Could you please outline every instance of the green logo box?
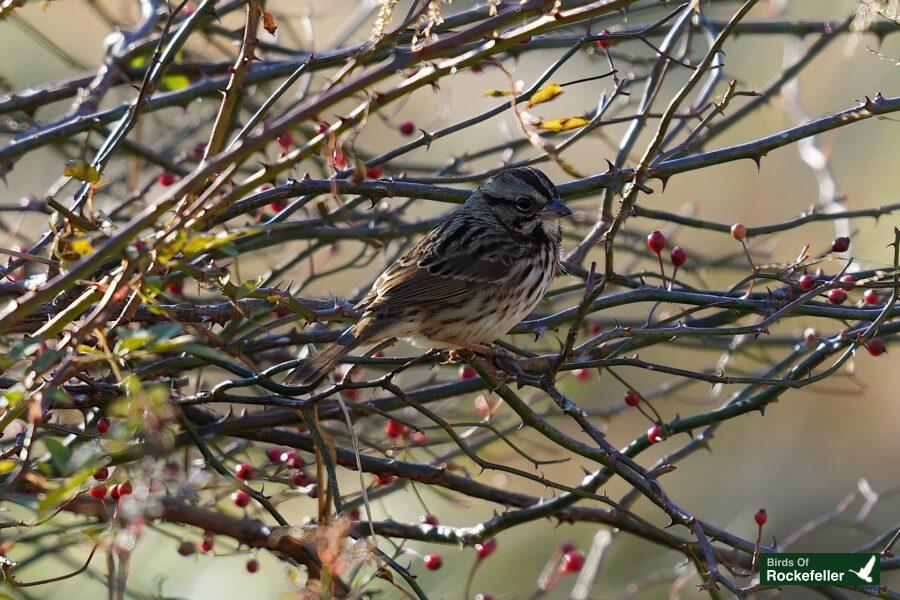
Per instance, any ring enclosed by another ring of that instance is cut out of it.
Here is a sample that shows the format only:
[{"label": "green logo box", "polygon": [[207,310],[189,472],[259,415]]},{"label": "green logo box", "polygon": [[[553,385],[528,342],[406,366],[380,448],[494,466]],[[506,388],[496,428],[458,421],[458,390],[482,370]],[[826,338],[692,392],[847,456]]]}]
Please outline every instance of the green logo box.
[{"label": "green logo box", "polygon": [[762,553],[759,558],[760,586],[812,585],[855,586],[867,586],[880,584],[880,555],[872,553]]}]

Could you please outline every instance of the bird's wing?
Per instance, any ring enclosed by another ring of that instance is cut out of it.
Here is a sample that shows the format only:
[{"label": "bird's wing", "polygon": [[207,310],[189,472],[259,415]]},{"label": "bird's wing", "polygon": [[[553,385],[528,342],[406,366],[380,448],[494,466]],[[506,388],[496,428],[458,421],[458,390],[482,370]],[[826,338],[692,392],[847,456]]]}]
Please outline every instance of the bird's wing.
[{"label": "bird's wing", "polygon": [[502,248],[475,257],[469,248],[457,242],[464,238],[465,229],[463,224],[449,220],[427,235],[406,254],[387,269],[379,278],[368,295],[359,303],[359,307],[369,311],[383,310],[392,311],[412,306],[426,308],[430,305],[452,302],[465,297],[480,289],[499,284],[514,273],[513,258],[503,252]]},{"label": "bird's wing", "polygon": [[872,556],[867,563],[865,567],[861,570],[859,574],[861,578],[868,578],[872,571],[875,565],[876,557]]}]

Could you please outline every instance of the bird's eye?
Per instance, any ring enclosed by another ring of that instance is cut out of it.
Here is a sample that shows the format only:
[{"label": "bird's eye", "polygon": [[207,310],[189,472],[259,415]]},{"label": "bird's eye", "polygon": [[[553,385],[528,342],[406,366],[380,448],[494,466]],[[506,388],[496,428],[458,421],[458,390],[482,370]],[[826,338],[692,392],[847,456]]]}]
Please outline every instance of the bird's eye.
[{"label": "bird's eye", "polygon": [[532,199],[527,197],[520,197],[515,200],[515,205],[517,209],[524,211],[530,210],[532,207]]}]

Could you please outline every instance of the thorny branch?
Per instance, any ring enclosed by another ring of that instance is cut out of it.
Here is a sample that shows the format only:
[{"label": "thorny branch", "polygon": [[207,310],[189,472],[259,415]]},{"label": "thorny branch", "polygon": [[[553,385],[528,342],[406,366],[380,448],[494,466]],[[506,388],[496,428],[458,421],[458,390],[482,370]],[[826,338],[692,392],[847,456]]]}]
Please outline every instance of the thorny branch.
[{"label": "thorny branch", "polygon": [[[85,3],[116,30],[96,71],[13,91],[0,99],[0,177],[13,177],[47,147],[68,163],[64,172],[22,203],[0,201],[0,232],[21,244],[0,246],[0,376],[0,500],[14,513],[2,526],[2,574],[10,589],[47,585],[84,574],[109,583],[111,594],[128,594],[125,537],[141,538],[144,525],[180,541],[179,552],[197,552],[192,538],[219,539],[228,553],[267,551],[304,572],[296,587],[320,596],[355,596],[391,586],[409,597],[428,597],[416,577],[419,556],[408,541],[476,548],[480,565],[500,533],[543,519],[601,526],[574,595],[589,598],[612,542],[627,534],[681,554],[685,561],[632,587],[692,581],[710,597],[767,595],[752,573],[756,552],[783,549],[844,516],[858,496],[866,501],[853,522],[862,525],[883,497],[862,480],[859,491],[779,544],[735,535],[667,492],[665,476],[700,449],[710,449],[721,425],[845,372],[856,353],[881,357],[900,332],[900,230],[895,229],[891,254],[866,265],[841,238],[873,220],[898,214],[896,201],[847,210],[821,146],[821,135],[875,119],[892,122],[900,100],[875,91],[811,118],[799,102],[799,75],[822,59],[829,46],[866,28],[881,39],[900,29],[888,13],[808,22],[764,15],[754,1],[669,4],[650,0],[488,2],[450,14],[448,2],[413,2],[402,21],[392,0],[358,5],[344,32],[326,33],[258,0],[211,0],[170,6],[145,0],[133,25],[95,1]],[[560,165],[559,192],[579,213],[597,216],[565,226],[566,271],[537,313],[515,327],[495,357],[420,352],[389,343],[347,358],[337,374],[316,390],[280,383],[302,354],[335,338],[360,315],[354,306],[380,271],[441,219],[437,212],[464,201],[476,183],[510,165]],[[791,219],[746,225],[655,208],[651,183],[766,154],[795,144],[821,185],[811,209]],[[492,90],[498,103],[457,121],[399,122],[406,104],[431,89],[438,104],[461,92],[455,80],[497,70],[510,89]],[[385,507],[403,489],[425,506],[437,494],[451,502],[482,501],[496,512],[460,526],[398,521]],[[759,90],[749,87],[728,51],[741,35],[785,43],[785,66]],[[713,148],[714,141],[781,95],[794,126]],[[802,247],[792,260],[771,261],[765,242],[813,223],[833,223],[840,236],[830,245]],[[690,260],[668,273],[644,246],[647,220],[663,222],[666,235],[684,241]],[[21,577],[22,570],[42,561],[44,537],[86,556],[63,577]],[[726,401],[682,416],[668,407],[676,392],[701,382],[733,391]],[[596,370],[626,389],[622,402],[598,404],[570,392]],[[609,440],[605,423],[635,406],[651,428],[621,448]],[[684,229],[732,235],[740,244],[725,258],[691,245]],[[896,527],[860,546],[881,553],[882,573],[898,569]],[[520,126],[500,143],[477,146],[477,129],[513,115]],[[557,584],[572,556],[560,549],[535,583],[537,595]],[[708,365],[642,358],[636,352],[658,348],[697,351]],[[612,157],[582,174],[578,152],[607,143]],[[293,523],[286,500],[312,497],[307,519]],[[528,61],[544,69],[532,82],[515,82],[514,66]],[[0,18],[26,27],[21,2],[4,2]],[[585,102],[577,114],[558,115],[558,92]],[[387,125],[410,139],[392,147],[375,139]],[[116,567],[103,576],[91,560],[100,547]],[[458,143],[451,161],[434,161],[432,147]],[[643,452],[665,442],[667,454],[645,467]],[[581,58],[593,70],[582,77],[561,77]],[[852,589],[877,597],[897,597],[887,586]],[[569,462],[586,470],[581,480],[553,467]],[[346,288],[337,298],[317,293],[339,279]],[[792,324],[813,319],[819,329],[799,336]],[[616,500],[605,491],[614,482],[629,490]],[[78,62],[39,34],[70,67]],[[476,394],[476,418],[459,400]],[[47,108],[60,101],[71,105],[62,115]],[[806,47],[791,36],[815,36]]]}]

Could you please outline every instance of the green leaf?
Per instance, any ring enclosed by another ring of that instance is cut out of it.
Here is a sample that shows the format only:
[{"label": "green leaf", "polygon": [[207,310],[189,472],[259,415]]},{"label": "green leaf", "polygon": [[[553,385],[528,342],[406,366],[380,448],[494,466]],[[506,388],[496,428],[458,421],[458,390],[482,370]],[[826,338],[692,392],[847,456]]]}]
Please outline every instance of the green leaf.
[{"label": "green leaf", "polygon": [[92,476],[93,469],[85,469],[63,480],[64,484],[48,491],[38,504],[38,510],[42,513],[50,509],[55,509],[64,498],[70,495],[72,491],[80,486]]},{"label": "green leaf", "polygon": [[56,438],[51,437],[47,437],[43,439],[43,441],[51,456],[53,462],[59,471],[66,472],[69,463],[70,455],[69,449]]},{"label": "green leaf", "polygon": [[61,351],[54,349],[48,349],[41,353],[38,357],[32,364],[32,369],[35,373],[39,374],[44,372],[58,362],[58,360],[64,355]]},{"label": "green leaf", "polygon": [[63,175],[70,177],[92,184],[97,183],[100,179],[100,174],[96,167],[84,161],[72,160],[65,163],[63,170]]}]

